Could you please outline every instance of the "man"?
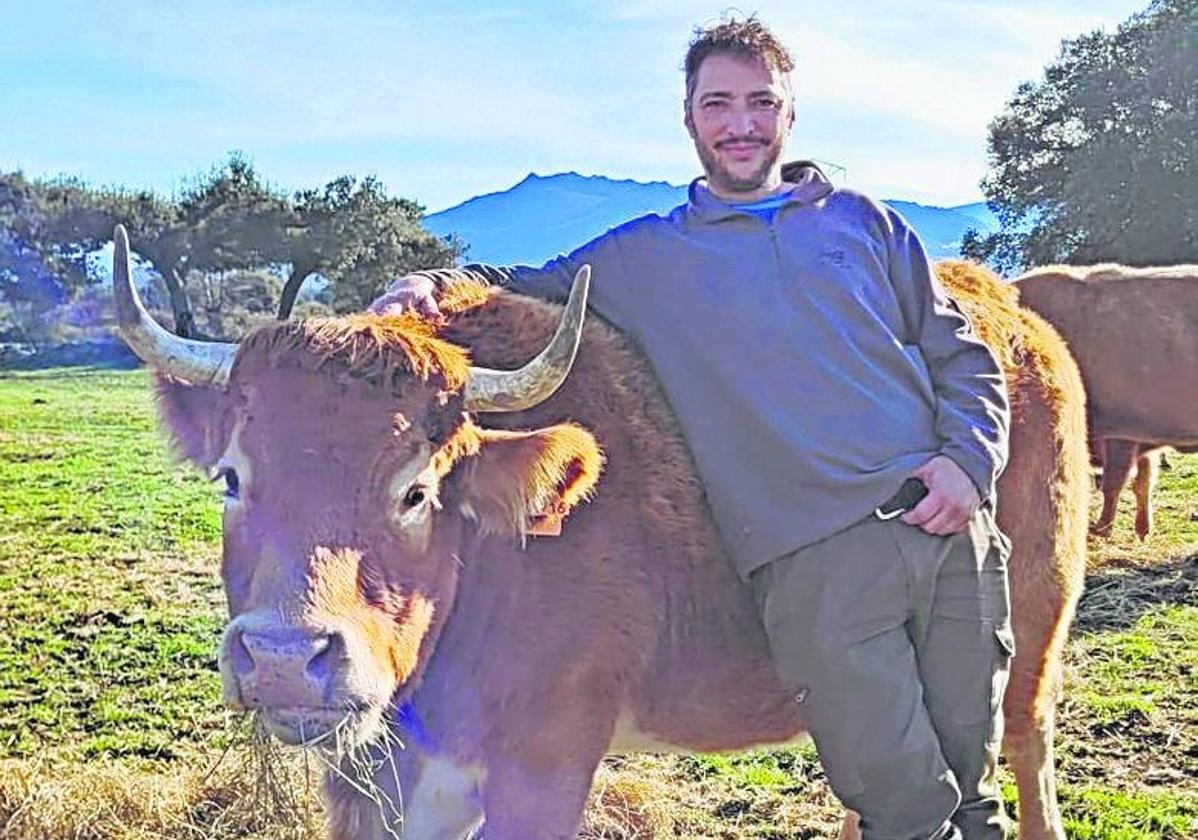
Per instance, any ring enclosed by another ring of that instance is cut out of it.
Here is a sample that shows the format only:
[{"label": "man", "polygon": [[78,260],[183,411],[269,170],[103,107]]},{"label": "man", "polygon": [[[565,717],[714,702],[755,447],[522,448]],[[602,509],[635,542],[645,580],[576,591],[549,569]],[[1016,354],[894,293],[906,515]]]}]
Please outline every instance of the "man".
[{"label": "man", "polygon": [[[1006,457],[1008,410],[1000,368],[941,292],[914,231],[897,214],[852,191],[835,189],[814,165],[779,163],[794,117],[789,53],[761,23],[751,17],[697,32],[686,57],[685,123],[706,174],[691,185],[688,202],[667,215],[637,218],[539,269],[474,267],[402,277],[373,307],[378,312],[409,306],[435,313],[437,285],[464,273],[541,297],[562,298],[578,265],[593,265],[592,308],[639,343],[656,370],[690,444],[730,558],[755,591],[777,666],[796,694],[835,793],[856,812],[865,838],[1000,837],[1002,816],[995,778],[1001,702],[1010,654],[1005,542],[987,505]],[[873,515],[912,476],[922,480],[928,495],[896,520]]]}]

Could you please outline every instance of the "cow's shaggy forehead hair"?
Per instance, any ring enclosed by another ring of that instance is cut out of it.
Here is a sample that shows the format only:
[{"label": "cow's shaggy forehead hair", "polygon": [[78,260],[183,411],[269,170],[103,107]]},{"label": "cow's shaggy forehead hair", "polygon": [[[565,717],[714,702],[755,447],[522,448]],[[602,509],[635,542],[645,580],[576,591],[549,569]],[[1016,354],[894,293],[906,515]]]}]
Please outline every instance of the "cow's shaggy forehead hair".
[{"label": "cow's shaggy forehead hair", "polygon": [[270,367],[297,366],[313,370],[327,366],[386,388],[397,388],[404,379],[414,376],[422,381],[438,380],[442,388],[457,392],[463,387],[469,375],[470,360],[467,351],[437,336],[435,325],[413,314],[381,315],[367,313],[331,318],[316,318],[265,325],[254,330],[242,341],[237,362],[238,368],[250,359]]}]

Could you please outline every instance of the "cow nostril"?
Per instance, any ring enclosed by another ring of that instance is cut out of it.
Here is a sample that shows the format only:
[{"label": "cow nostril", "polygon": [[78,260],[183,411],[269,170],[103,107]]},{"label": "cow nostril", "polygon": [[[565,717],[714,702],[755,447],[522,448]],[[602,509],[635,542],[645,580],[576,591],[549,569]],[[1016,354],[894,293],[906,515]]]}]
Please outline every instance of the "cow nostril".
[{"label": "cow nostril", "polygon": [[239,677],[243,677],[249,674],[255,667],[254,658],[252,652],[246,643],[242,632],[237,632],[231,640],[228,654],[233,673]]},{"label": "cow nostril", "polygon": [[227,657],[233,677],[239,684],[241,696],[260,705],[301,706],[323,704],[341,683],[337,675],[346,669],[347,649],[344,638],[338,633],[330,633],[317,628],[290,626],[250,627],[230,636],[227,643]]},{"label": "cow nostril", "polygon": [[328,682],[336,670],[339,662],[345,657],[345,644],[342,636],[338,633],[330,633],[313,640],[313,653],[305,668],[306,675],[320,684],[324,684]]}]

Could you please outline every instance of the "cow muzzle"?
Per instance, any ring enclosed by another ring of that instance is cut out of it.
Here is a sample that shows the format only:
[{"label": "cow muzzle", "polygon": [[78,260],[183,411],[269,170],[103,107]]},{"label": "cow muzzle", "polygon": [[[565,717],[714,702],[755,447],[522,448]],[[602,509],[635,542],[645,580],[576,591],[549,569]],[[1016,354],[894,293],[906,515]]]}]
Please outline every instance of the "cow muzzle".
[{"label": "cow muzzle", "polygon": [[343,635],[320,628],[257,622],[239,619],[228,625],[221,650],[220,666],[225,702],[236,710],[257,711],[269,731],[282,742],[293,745],[312,745],[325,740],[357,740],[378,714],[374,711],[380,704],[352,688],[353,666]]}]

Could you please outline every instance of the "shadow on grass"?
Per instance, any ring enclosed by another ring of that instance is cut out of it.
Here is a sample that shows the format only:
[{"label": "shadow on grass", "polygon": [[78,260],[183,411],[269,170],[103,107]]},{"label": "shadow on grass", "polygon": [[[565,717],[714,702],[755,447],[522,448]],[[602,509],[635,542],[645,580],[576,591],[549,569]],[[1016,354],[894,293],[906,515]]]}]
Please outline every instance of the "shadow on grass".
[{"label": "shadow on grass", "polygon": [[1076,636],[1131,628],[1150,608],[1169,605],[1188,605],[1198,607],[1198,554],[1155,565],[1109,566],[1087,576],[1085,588],[1078,607],[1074,630]]},{"label": "shadow on grass", "polygon": [[139,366],[141,361],[122,343],[111,341],[95,341],[47,346],[32,352],[16,352],[0,354],[0,371],[36,371],[54,368],[74,368],[98,370],[129,370]]}]

